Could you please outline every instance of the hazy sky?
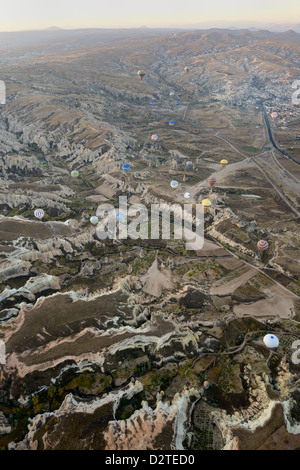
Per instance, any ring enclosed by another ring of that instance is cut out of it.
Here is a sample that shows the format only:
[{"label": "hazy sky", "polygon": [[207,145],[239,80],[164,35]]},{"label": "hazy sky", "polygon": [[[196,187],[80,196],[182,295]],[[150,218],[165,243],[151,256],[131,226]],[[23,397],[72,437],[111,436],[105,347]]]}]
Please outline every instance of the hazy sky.
[{"label": "hazy sky", "polygon": [[57,26],[63,28],[106,27],[138,27],[145,25],[150,27],[157,26],[170,26],[214,21],[228,21],[233,23],[237,21],[253,21],[265,23],[300,23],[300,0],[251,0],[247,2],[243,0],[49,0],[0,0],[0,31],[10,31],[34,29],[42,29],[52,26]]}]

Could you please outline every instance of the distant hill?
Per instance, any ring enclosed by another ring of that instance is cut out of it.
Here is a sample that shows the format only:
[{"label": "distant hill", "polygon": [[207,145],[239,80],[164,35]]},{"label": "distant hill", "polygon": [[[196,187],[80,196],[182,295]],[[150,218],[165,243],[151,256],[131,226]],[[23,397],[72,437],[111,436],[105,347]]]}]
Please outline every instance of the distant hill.
[{"label": "distant hill", "polygon": [[45,31],[63,31],[63,29],[59,27],[53,26],[50,27],[45,29]]}]

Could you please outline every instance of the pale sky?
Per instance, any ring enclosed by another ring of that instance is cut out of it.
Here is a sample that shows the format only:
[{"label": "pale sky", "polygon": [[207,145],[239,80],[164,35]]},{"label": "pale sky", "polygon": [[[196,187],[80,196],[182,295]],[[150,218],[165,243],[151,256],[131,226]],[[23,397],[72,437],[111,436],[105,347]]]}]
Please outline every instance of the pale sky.
[{"label": "pale sky", "polygon": [[159,0],[0,0],[0,31],[11,31],[35,29],[42,29],[53,26],[69,29],[95,27],[99,28],[122,27],[139,27],[143,25],[150,27],[163,27],[192,24],[205,22],[228,21],[232,23],[239,21],[249,21],[265,23],[300,23],[300,0]]}]

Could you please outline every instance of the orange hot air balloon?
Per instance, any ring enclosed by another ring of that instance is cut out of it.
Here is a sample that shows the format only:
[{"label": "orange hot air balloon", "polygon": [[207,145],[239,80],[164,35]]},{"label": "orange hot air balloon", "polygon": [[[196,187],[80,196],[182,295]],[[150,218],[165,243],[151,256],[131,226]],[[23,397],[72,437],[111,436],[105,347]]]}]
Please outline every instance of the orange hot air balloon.
[{"label": "orange hot air balloon", "polygon": [[228,161],[225,159],[224,159],[220,161],[220,163],[222,167],[223,168],[224,168],[228,165]]},{"label": "orange hot air balloon", "polygon": [[189,67],[186,66],[184,69],[187,74],[189,71]]},{"label": "orange hot air balloon", "polygon": [[137,74],[142,81],[145,75],[145,72],[141,70],[140,69],[137,73]]},{"label": "orange hot air balloon", "polygon": [[216,183],[216,178],[215,178],[211,176],[212,177],[209,177],[208,181],[211,187],[213,187]]},{"label": "orange hot air balloon", "polygon": [[267,241],[263,240],[259,240],[257,244],[258,250],[262,252],[263,252],[267,250],[269,246],[269,243]]}]

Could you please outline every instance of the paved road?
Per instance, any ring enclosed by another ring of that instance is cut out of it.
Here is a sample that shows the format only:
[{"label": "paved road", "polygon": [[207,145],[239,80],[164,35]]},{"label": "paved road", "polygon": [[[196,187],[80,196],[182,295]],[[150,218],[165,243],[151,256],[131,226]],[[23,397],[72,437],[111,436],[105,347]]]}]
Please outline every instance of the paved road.
[{"label": "paved road", "polygon": [[270,141],[275,149],[279,151],[281,154],[290,160],[299,165],[300,165],[300,162],[296,161],[295,159],[288,155],[279,148],[275,142],[273,137],[272,134],[268,117],[264,108],[262,104],[260,104],[260,108],[261,107],[263,112],[264,118],[268,132]]}]

